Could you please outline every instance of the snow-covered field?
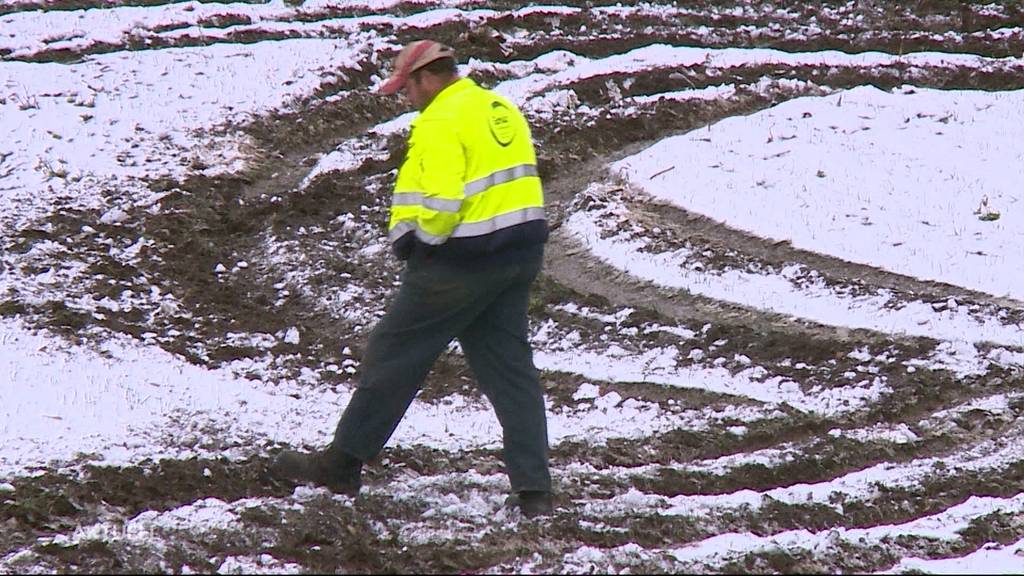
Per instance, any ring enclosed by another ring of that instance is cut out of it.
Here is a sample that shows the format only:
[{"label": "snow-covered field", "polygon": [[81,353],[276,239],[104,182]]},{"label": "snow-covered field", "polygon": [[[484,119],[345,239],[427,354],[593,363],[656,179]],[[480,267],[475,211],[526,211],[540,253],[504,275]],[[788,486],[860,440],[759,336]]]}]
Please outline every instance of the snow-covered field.
[{"label": "snow-covered field", "polygon": [[[0,500],[0,573],[117,570],[250,572],[363,571],[557,572],[700,571],[1019,572],[1024,565],[1022,379],[1024,372],[1024,86],[1023,15],[1012,3],[964,4],[967,15],[938,6],[918,14],[892,2],[873,11],[839,3],[801,10],[767,3],[720,3],[693,10],[653,2],[602,7],[324,1],[300,3],[183,3],[130,7],[114,2],[14,2],[0,8],[0,174]],[[534,125],[555,230],[532,312],[536,363],[544,375],[559,509],[553,518],[529,522],[501,506],[509,486],[500,465],[500,427],[456,349],[442,359],[355,500],[277,483],[264,474],[268,457],[283,447],[315,448],[326,443],[356,381],[365,333],[385,307],[398,269],[383,243],[388,187],[412,113],[372,93],[401,43],[423,35],[456,45],[463,71],[518,102]],[[891,47],[898,22],[907,52]]]}]

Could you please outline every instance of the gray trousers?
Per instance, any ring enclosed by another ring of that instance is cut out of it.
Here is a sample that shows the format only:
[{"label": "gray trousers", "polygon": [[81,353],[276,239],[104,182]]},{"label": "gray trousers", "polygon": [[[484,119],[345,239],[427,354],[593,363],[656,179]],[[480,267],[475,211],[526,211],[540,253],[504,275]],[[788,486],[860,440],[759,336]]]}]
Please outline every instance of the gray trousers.
[{"label": "gray trousers", "polygon": [[530,286],[539,272],[543,261],[542,245],[508,261],[488,262],[476,267],[464,267],[428,259],[416,251],[407,263],[397,295],[380,321],[373,329],[362,359],[360,383],[339,421],[331,448],[367,461],[376,457],[397,427],[438,356],[457,338],[484,395],[490,400],[503,430],[504,457],[512,491],[534,490],[551,491],[551,481],[548,463],[548,441],[544,398],[528,337],[528,303]]}]

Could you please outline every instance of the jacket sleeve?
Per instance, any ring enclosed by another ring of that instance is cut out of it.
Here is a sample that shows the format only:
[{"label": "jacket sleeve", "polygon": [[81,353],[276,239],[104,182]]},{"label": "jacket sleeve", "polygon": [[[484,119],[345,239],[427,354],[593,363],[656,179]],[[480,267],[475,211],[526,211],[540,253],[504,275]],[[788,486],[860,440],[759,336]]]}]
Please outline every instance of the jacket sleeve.
[{"label": "jacket sleeve", "polygon": [[466,167],[465,152],[452,119],[434,119],[419,125],[416,134],[423,200],[417,219],[417,228],[425,234],[417,234],[421,241],[435,245],[444,243],[461,221],[460,209],[464,198],[464,187]]}]

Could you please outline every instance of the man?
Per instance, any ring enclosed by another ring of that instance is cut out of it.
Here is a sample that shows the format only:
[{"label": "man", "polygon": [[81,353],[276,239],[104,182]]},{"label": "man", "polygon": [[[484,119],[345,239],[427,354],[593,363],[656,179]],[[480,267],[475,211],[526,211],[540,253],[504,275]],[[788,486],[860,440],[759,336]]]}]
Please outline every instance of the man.
[{"label": "man", "polygon": [[437,357],[457,337],[482,391],[492,403],[503,429],[504,457],[513,493],[507,501],[529,517],[550,514],[553,510],[544,399],[528,338],[528,291],[541,267],[548,233],[542,190],[529,126],[515,104],[459,75],[452,49],[439,43],[425,39],[408,44],[396,58],[393,73],[381,90],[386,96],[400,92],[421,112],[411,125],[407,155],[397,175],[390,214],[389,237],[396,255],[407,262],[400,287],[385,316],[372,330],[363,358],[361,381],[337,426],[333,442],[320,453],[283,452],[271,468],[280,477],[327,486],[334,491],[354,496],[361,489],[361,465],[379,454],[408,408]]}]

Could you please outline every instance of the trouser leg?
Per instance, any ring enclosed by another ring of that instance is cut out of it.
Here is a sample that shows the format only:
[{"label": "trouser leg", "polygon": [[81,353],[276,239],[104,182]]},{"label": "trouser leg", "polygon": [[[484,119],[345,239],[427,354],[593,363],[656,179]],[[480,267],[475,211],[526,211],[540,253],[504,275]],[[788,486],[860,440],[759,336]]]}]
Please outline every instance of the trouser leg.
[{"label": "trouser leg", "polygon": [[372,332],[362,361],[362,379],[338,422],[332,447],[354,456],[365,462],[373,459],[378,454],[392,434],[417,393],[430,368],[447,343],[439,337],[423,341],[399,342],[397,332],[390,324],[395,324],[400,317],[389,312]]},{"label": "trouser leg", "polygon": [[527,490],[551,491],[551,484],[548,459],[548,441],[544,398],[538,372],[533,362],[531,346],[528,337],[528,321],[527,312],[530,286],[540,267],[540,258],[524,265],[516,281],[499,294],[459,336],[459,340],[482,391],[492,403],[503,430],[504,456],[512,490],[516,492]]},{"label": "trouser leg", "polygon": [[332,448],[366,461],[375,458],[389,439],[417,393],[436,358],[444,351],[449,342],[469,324],[487,305],[505,282],[501,275],[509,276],[505,269],[479,273],[458,270],[422,262],[409,262],[397,295],[385,315],[372,330],[362,361],[360,382],[337,426]]}]

